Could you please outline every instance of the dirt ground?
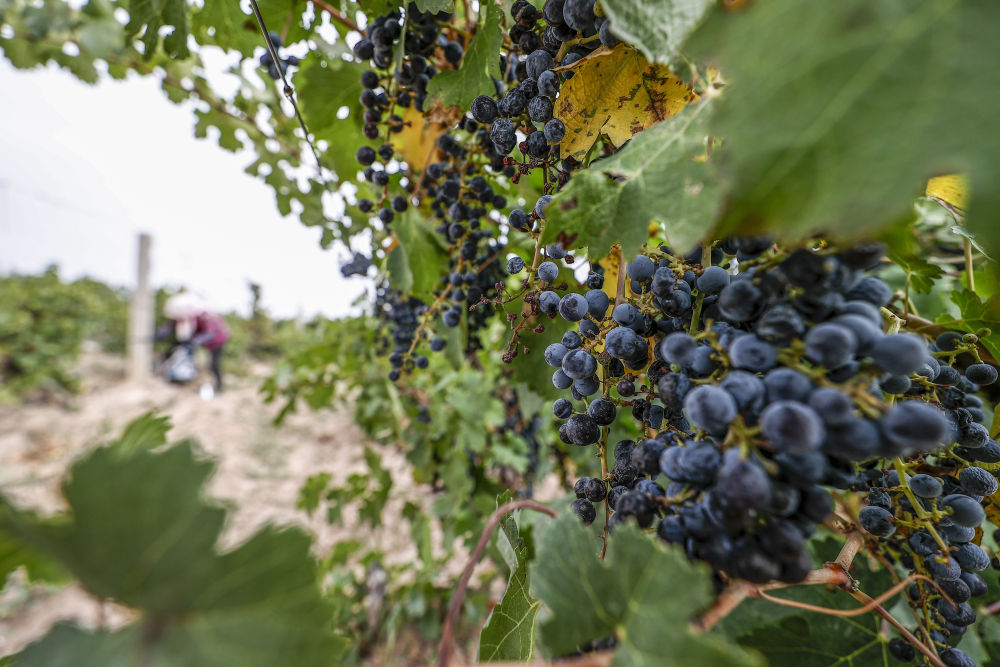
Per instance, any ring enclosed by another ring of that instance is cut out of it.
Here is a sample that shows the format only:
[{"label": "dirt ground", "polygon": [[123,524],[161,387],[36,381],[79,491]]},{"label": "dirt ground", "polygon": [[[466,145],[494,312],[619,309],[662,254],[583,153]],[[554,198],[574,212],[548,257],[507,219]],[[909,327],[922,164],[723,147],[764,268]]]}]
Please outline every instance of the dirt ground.
[{"label": "dirt ground", "polygon": [[[0,491],[19,505],[50,512],[64,505],[57,488],[65,468],[83,452],[119,434],[126,423],[151,409],[170,416],[173,424],[170,441],[192,436],[217,463],[217,470],[207,490],[212,497],[231,502],[230,522],[222,539],[225,545],[237,544],[265,522],[302,525],[316,535],[317,554],[348,534],[361,534],[400,562],[417,557],[413,547],[401,531],[357,529],[357,516],[346,510],[344,525],[329,526],[320,512],[311,519],[295,507],[300,486],[309,475],[327,470],[337,482],[364,469],[362,452],[367,441],[347,410],[312,412],[305,410],[289,417],[279,429],[271,421],[279,406],[265,404],[257,391],[266,368],[257,368],[246,378],[230,378],[226,390],[210,400],[200,399],[197,386],[175,387],[153,378],[141,381],[123,381],[121,360],[91,353],[80,363],[85,390],[67,406],[47,405],[0,407]],[[69,620],[88,627],[115,626],[128,620],[128,610],[103,607],[77,586],[26,585],[14,578],[0,594],[0,656],[15,652],[44,634],[57,620]],[[408,497],[419,497],[403,455],[391,448],[375,446],[395,481],[388,511],[399,508]]]}]

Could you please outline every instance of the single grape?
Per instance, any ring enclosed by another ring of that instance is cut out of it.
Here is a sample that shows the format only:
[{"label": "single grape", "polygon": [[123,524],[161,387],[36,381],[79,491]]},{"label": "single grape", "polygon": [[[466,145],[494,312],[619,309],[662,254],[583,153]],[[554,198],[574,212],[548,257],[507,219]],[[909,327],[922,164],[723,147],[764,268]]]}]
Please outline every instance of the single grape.
[{"label": "single grape", "polygon": [[596,510],[592,502],[586,499],[580,498],[572,502],[572,512],[586,525],[590,525],[596,518]]},{"label": "single grape", "polygon": [[943,488],[941,483],[936,478],[926,474],[918,474],[911,477],[908,482],[910,488],[917,497],[924,498],[938,498],[942,493]]},{"label": "single grape", "polygon": [[541,280],[548,283],[553,283],[558,277],[558,268],[552,261],[546,261],[539,264],[537,271],[537,277]]},{"label": "single grape", "polygon": [[592,401],[588,407],[588,413],[598,425],[607,426],[613,423],[615,419],[617,410],[615,405],[608,399],[599,398]]},{"label": "single grape", "polygon": [[600,437],[600,428],[596,422],[588,415],[578,413],[573,415],[559,427],[559,434],[561,439],[568,444],[572,444],[580,446],[586,446],[596,443]]},{"label": "single grape", "polygon": [[870,506],[866,506],[859,511],[859,520],[863,529],[874,536],[882,538],[888,537],[894,533],[896,529],[892,514],[886,510],[880,507]]},{"label": "single grape", "polygon": [[565,354],[562,360],[562,369],[568,377],[577,380],[591,377],[597,370],[597,361],[590,353],[583,349],[578,348],[570,351]]},{"label": "single grape", "polygon": [[893,657],[904,662],[910,662],[916,657],[916,651],[914,647],[903,639],[897,637],[889,641],[888,648]]},{"label": "single grape", "polygon": [[732,322],[743,322],[752,319],[758,310],[762,297],[761,292],[748,280],[738,280],[731,283],[719,293],[718,307],[723,317]]},{"label": "single grape", "polygon": [[566,132],[566,128],[564,122],[557,118],[553,118],[545,122],[543,129],[543,133],[546,140],[549,144],[557,144],[561,142],[565,136]]},{"label": "single grape", "polygon": [[754,372],[761,372],[769,370],[777,363],[777,351],[774,346],[753,335],[746,335],[738,338],[730,345],[728,350],[731,363],[733,367]]},{"label": "single grape", "polygon": [[940,502],[940,507],[949,508],[952,510],[951,518],[953,522],[961,526],[970,527],[974,528],[980,525],[985,517],[985,512],[980,504],[973,499],[967,496],[958,494],[953,494],[943,498]]},{"label": "single grape", "polygon": [[512,275],[519,273],[524,269],[525,264],[523,259],[518,256],[513,256],[508,259],[506,267],[508,273]]},{"label": "single grape", "polygon": [[972,495],[985,496],[990,496],[997,492],[998,484],[996,477],[989,471],[983,468],[974,466],[970,466],[963,469],[959,474],[959,481],[964,491]]},{"label": "single grape", "polygon": [[589,312],[589,305],[583,295],[576,293],[568,293],[560,300],[559,309],[559,313],[562,318],[572,322],[580,321]]},{"label": "single grape", "polygon": [[892,299],[892,290],[885,282],[878,278],[873,276],[865,276],[853,285],[846,295],[848,299],[867,301],[879,307],[886,305]]},{"label": "single grape", "polygon": [[718,294],[730,283],[730,277],[724,268],[717,266],[708,266],[697,279],[696,285],[699,292],[710,295]]},{"label": "single grape", "polygon": [[786,400],[772,403],[765,408],[761,415],[760,424],[762,433],[770,442],[777,451],[797,453],[818,449],[823,442],[826,435],[826,431],[822,421],[815,411],[801,403]]},{"label": "single grape", "polygon": [[547,346],[543,354],[546,363],[553,367],[560,368],[562,364],[562,360],[566,355],[568,351],[566,347],[561,343],[553,343]]},{"label": "single grape", "polygon": [[692,425],[714,435],[724,434],[737,414],[736,404],[731,395],[721,388],[709,385],[701,385],[688,392],[684,400],[684,409]]},{"label": "single grape", "polygon": [[573,414],[573,407],[571,402],[564,398],[558,398],[553,404],[553,415],[559,419],[567,419]]},{"label": "single grape", "polygon": [[783,367],[770,370],[765,376],[763,380],[767,390],[767,402],[773,402],[783,400],[806,402],[813,388],[813,383],[803,374],[793,369]]},{"label": "single grape", "polygon": [[738,370],[729,372],[719,385],[723,389],[729,393],[735,401],[739,412],[746,418],[750,416],[756,417],[764,407],[766,388],[762,380],[754,374]]},{"label": "single grape", "polygon": [[813,391],[809,396],[808,403],[822,419],[827,426],[843,424],[852,417],[853,403],[845,393],[835,388],[822,387]]},{"label": "single grape", "polygon": [[544,291],[539,296],[539,307],[546,315],[554,316],[558,313],[558,309],[560,302],[560,298],[556,292],[552,291]]},{"label": "single grape", "polygon": [[626,274],[632,281],[643,282],[647,281],[652,278],[656,268],[651,259],[644,255],[639,255],[626,266]]},{"label": "single grape", "polygon": [[896,403],[880,419],[880,427],[886,439],[897,448],[900,453],[916,451],[929,451],[935,449],[945,443],[949,430],[947,421],[940,411],[928,404],[912,400]]},{"label": "single grape", "polygon": [[698,345],[696,341],[688,334],[681,332],[671,333],[661,341],[659,345],[659,351],[661,355],[668,363],[675,364],[682,366],[689,366],[693,363]]},{"label": "single grape", "polygon": [[952,552],[952,555],[964,572],[979,572],[988,568],[990,564],[990,555],[980,546],[970,542],[959,545],[957,549]]},{"label": "single grape", "polygon": [[907,333],[900,333],[886,336],[879,340],[874,346],[871,352],[872,360],[886,371],[895,375],[909,375],[915,372],[920,368],[927,353],[927,347],[922,338],[916,335]]},{"label": "single grape", "polygon": [[965,372],[965,377],[971,382],[978,385],[989,385],[995,383],[998,378],[998,371],[994,366],[983,363],[969,365]]},{"label": "single grape", "polygon": [[805,354],[813,362],[829,370],[844,365],[853,358],[858,346],[857,338],[850,329],[836,323],[823,323],[809,330],[805,337]]}]

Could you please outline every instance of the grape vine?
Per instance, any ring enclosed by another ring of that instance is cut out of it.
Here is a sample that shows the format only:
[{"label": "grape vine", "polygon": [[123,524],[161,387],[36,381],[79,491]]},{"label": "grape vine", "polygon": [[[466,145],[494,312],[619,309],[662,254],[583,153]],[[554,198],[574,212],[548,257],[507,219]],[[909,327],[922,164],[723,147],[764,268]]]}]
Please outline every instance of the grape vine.
[{"label": "grape vine", "polygon": [[[164,89],[209,102],[200,122],[220,128],[222,145],[246,130],[260,158],[250,169],[275,189],[279,208],[323,229],[323,243],[346,242],[345,275],[375,278],[359,347],[327,339],[291,363],[293,380],[268,382],[293,407],[300,395],[315,408],[330,403],[339,379],[357,388],[358,419],[372,435],[406,447],[417,477],[440,495],[441,526],[475,555],[451,599],[439,659],[444,665],[475,564],[498,525],[507,548],[488,556],[511,572],[505,593],[482,631],[481,658],[531,660],[535,656],[535,614],[544,605],[539,652],[547,657],[613,656],[623,664],[678,664],[676,655],[714,665],[849,656],[860,665],[924,659],[929,665],[989,664],[1000,658],[994,602],[999,538],[986,524],[998,521],[1000,298],[997,294],[994,104],[1000,85],[979,63],[993,61],[1000,9],[969,3],[849,0],[834,7],[775,2],[588,0],[310,2],[307,12],[259,4],[262,32],[215,27],[239,22],[220,8],[193,7],[194,33],[205,44],[237,51],[268,78],[258,94],[220,100],[183,70],[165,69]],[[546,476],[560,478],[562,517],[516,521],[493,507],[541,507],[530,500]],[[875,631],[827,625],[827,631],[787,633],[782,622],[816,618],[873,617]],[[156,57],[159,22],[147,16],[143,52],[106,55],[109,63]],[[294,81],[302,115],[301,131],[272,89]],[[330,167],[305,179],[289,163],[300,164],[306,143]],[[657,635],[643,621],[692,627],[676,636]],[[840,588],[832,602],[809,592],[822,584]],[[187,58],[174,38],[164,38],[165,54]],[[427,557],[419,573],[424,578],[441,563]],[[427,517],[407,516],[416,534]],[[39,47],[38,61],[63,58]]]}]

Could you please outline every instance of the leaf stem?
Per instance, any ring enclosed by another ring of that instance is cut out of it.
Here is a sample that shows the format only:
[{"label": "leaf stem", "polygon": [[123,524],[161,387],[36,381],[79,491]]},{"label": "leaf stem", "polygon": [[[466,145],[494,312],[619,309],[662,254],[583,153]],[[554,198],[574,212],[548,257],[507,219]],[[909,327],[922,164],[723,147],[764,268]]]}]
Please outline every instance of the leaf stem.
[{"label": "leaf stem", "polygon": [[968,288],[971,291],[975,292],[974,272],[972,252],[972,241],[967,236],[964,240],[965,270]]},{"label": "leaf stem", "polygon": [[442,635],[439,647],[437,667],[445,667],[449,664],[454,645],[453,637],[454,631],[469,582],[475,568],[482,556],[497,525],[508,514],[519,509],[528,509],[540,512],[554,518],[557,514],[553,509],[532,500],[523,499],[504,504],[493,513],[485,525],[475,548],[461,575],[450,604],[446,619],[442,628]]}]

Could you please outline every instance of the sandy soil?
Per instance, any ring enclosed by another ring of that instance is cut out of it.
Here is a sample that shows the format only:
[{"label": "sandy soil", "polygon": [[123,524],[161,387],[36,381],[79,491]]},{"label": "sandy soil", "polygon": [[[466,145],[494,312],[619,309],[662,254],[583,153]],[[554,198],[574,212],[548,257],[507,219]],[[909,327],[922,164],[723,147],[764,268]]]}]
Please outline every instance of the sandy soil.
[{"label": "sandy soil", "polygon": [[[115,436],[132,419],[152,409],[170,416],[174,425],[170,439],[196,438],[206,453],[217,460],[217,471],[208,488],[209,495],[227,502],[233,507],[222,543],[236,544],[266,522],[303,525],[316,535],[316,553],[323,553],[330,545],[347,536],[361,534],[400,563],[417,557],[405,531],[359,529],[356,515],[347,509],[343,525],[329,526],[319,512],[311,519],[295,507],[299,488],[309,475],[327,470],[337,482],[365,468],[362,453],[367,440],[346,410],[315,412],[306,410],[290,417],[279,429],[271,421],[279,406],[265,405],[257,390],[266,368],[257,368],[246,378],[230,378],[228,389],[208,402],[199,398],[197,387],[175,387],[154,379],[138,382],[121,380],[122,361],[90,353],[81,364],[86,390],[68,406],[40,405],[0,408],[0,490],[17,504],[50,512],[64,505],[57,486],[68,465],[83,452]],[[0,594],[0,656],[16,651],[40,636],[57,620],[70,620],[88,627],[114,626],[127,621],[129,611],[99,604],[77,586],[59,587],[27,585],[15,578]],[[405,461],[399,451],[370,444],[378,451],[395,479],[389,510],[398,509],[407,498],[420,499]]]}]

